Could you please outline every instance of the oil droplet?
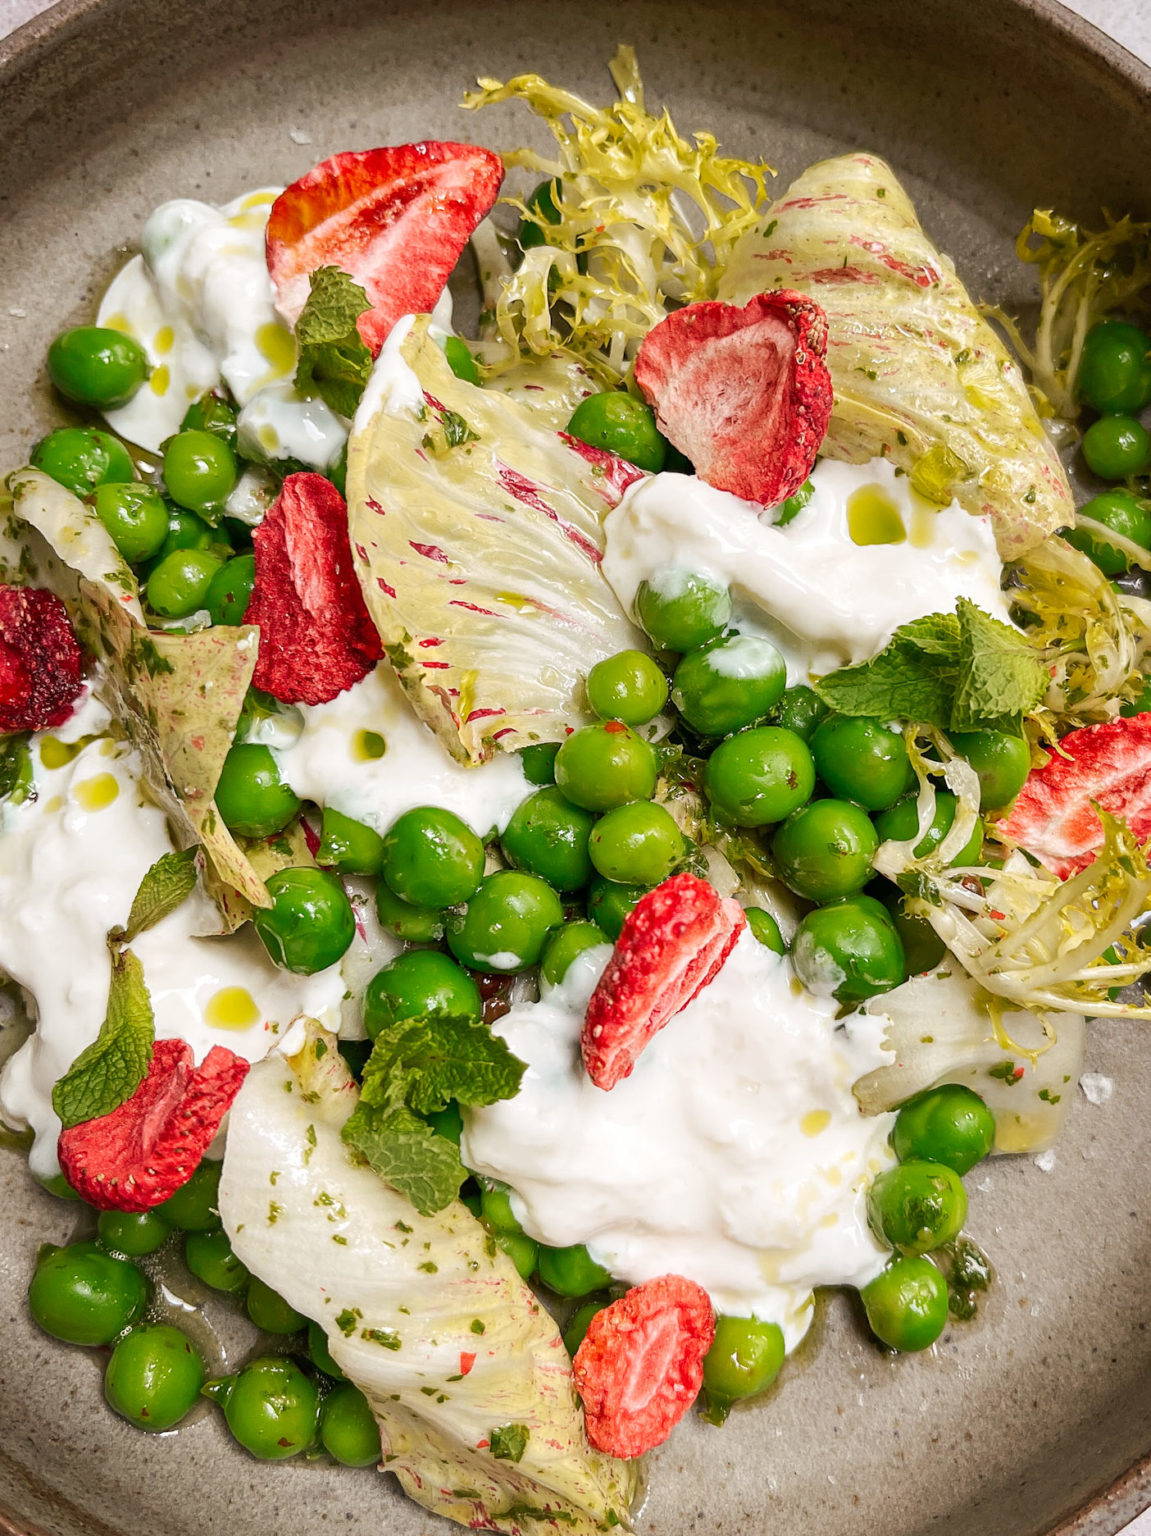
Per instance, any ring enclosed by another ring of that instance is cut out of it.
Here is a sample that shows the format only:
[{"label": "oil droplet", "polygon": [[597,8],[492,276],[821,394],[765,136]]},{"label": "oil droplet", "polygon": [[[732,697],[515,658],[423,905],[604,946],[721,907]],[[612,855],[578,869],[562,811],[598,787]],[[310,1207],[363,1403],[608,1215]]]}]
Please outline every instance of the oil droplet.
[{"label": "oil droplet", "polygon": [[913,506],[909,541],[914,548],[921,549],[930,548],[935,542],[938,512],[938,507],[913,493]]},{"label": "oil droplet", "polygon": [[170,368],[165,364],[161,364],[153,370],[149,382],[152,392],[158,396],[164,395],[170,387]]},{"label": "oil droplet", "polygon": [[260,1010],[248,990],[238,986],[230,986],[218,990],[209,1000],[204,1011],[204,1018],[210,1027],[224,1029],[241,1030],[249,1028],[260,1019]]},{"label": "oil droplet", "polygon": [[836,1167],[832,1167],[824,1170],[824,1176],[827,1183],[832,1186],[836,1187],[842,1184],[842,1173],[840,1169]]},{"label": "oil droplet", "polygon": [[156,334],[153,341],[154,350],[161,355],[165,355],[171,351],[175,341],[174,329],[170,326],[164,326]]},{"label": "oil droplet", "polygon": [[244,198],[241,204],[241,210],[247,210],[267,206],[274,202],[278,194],[273,191],[265,190],[251,193]]},{"label": "oil droplet", "polygon": [[76,783],[72,789],[73,797],[82,808],[90,812],[98,811],[112,804],[116,799],[120,790],[119,782],[112,773],[103,773]]},{"label": "oil droplet", "polygon": [[386,751],[385,737],[374,731],[364,729],[357,732],[353,744],[352,756],[355,761],[363,761],[377,760],[383,757]]},{"label": "oil droplet", "polygon": [[905,541],[907,534],[898,506],[886,491],[876,483],[861,487],[850,495],[847,504],[847,518],[849,535],[856,545],[897,544]]},{"label": "oil droplet", "polygon": [[293,334],[284,326],[275,322],[267,322],[258,327],[256,334],[257,348],[272,367],[274,377],[286,376],[294,369],[296,362],[296,348]]},{"label": "oil droplet", "polygon": [[54,795],[45,803],[45,812],[48,814],[53,814],[60,811],[63,806],[63,798],[59,795]]},{"label": "oil droplet", "polygon": [[830,1122],[831,1116],[830,1112],[825,1109],[808,1111],[801,1119],[800,1126],[803,1135],[814,1138],[824,1131]]},{"label": "oil droplet", "polygon": [[279,437],[274,427],[267,423],[261,423],[257,432],[258,440],[262,448],[267,452],[273,454],[279,446]]},{"label": "oil droplet", "polygon": [[40,744],[40,757],[43,767],[48,770],[56,770],[65,766],[73,760],[81,749],[83,742],[66,743],[49,734],[43,738]]},{"label": "oil droplet", "polygon": [[101,322],[103,326],[129,335],[133,334],[133,328],[127,316],[120,311]]}]

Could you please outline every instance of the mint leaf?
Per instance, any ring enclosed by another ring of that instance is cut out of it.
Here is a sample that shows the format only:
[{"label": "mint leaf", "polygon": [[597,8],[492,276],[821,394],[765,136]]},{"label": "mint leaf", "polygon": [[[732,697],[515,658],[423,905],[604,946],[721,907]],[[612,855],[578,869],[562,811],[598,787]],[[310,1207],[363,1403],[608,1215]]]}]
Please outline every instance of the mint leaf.
[{"label": "mint leaf", "polygon": [[900,627],[884,650],[868,662],[839,670],[812,683],[817,696],[842,715],[877,717],[882,720],[903,719],[946,728],[950,721],[952,696],[958,667],[958,622],[953,614],[931,615]]},{"label": "mint leaf", "polygon": [[130,950],[112,952],[112,967],[106,1018],[97,1038],[77,1059],[53,1088],[51,1103],[65,1128],[109,1114],[131,1097],[147,1073],[151,1062],[154,1038],[153,1010],[140,963]]},{"label": "mint leaf", "polygon": [[146,872],[133,900],[126,928],[112,931],[114,938],[129,942],[148,929],[154,926],[177,909],[195,888],[197,877],[195,863],[197,846],[186,850],[163,855]]},{"label": "mint leaf", "polygon": [[393,1105],[401,1101],[422,1115],[443,1109],[452,1099],[464,1104],[487,1105],[516,1094],[526,1066],[509,1049],[504,1040],[482,1024],[453,1018],[403,1020],[379,1035],[364,1073],[362,1094],[370,1103]]},{"label": "mint leaf", "polygon": [[342,1140],[361,1154],[383,1180],[409,1199],[420,1215],[430,1216],[454,1201],[467,1174],[454,1143],[434,1132],[428,1124],[405,1107],[385,1108],[360,1101],[343,1127]]},{"label": "mint leaf", "polygon": [[295,325],[299,355],[295,377],[296,386],[303,394],[318,394],[332,410],[347,418],[354,415],[372,368],[372,356],[356,328],[357,317],[372,307],[364,290],[338,267],[324,265],[311,273],[309,298]]},{"label": "mint leaf", "polygon": [[1038,705],[1045,693],[1050,679],[1034,646],[1014,629],[986,613],[968,599],[960,598],[957,603],[959,634],[959,660],[957,681],[949,728],[956,730],[993,729],[1021,734],[1023,716]]},{"label": "mint leaf", "polygon": [[493,1429],[489,1433],[490,1450],[493,1457],[518,1463],[522,1458],[527,1446],[530,1435],[528,1427],[522,1424],[512,1423]]}]

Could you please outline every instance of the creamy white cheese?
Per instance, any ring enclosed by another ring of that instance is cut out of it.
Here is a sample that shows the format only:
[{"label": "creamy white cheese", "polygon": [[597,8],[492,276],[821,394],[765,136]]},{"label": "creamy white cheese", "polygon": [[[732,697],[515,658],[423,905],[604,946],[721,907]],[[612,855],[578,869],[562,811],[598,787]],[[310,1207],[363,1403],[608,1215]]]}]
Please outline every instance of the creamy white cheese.
[{"label": "creamy white cheese", "polygon": [[835,1023],[836,1005],[802,990],[789,963],[745,933],[716,978],[648,1044],[630,1076],[607,1093],[592,1084],[580,1060],[579,1035],[587,1001],[608,955],[606,948],[584,952],[562,983],[537,1003],[519,1005],[493,1026],[528,1067],[516,1098],[466,1113],[462,1152],[466,1165],[512,1186],[514,1211],[531,1237],[555,1247],[586,1241],[593,1257],[618,1278],[634,1284],[666,1273],[681,1273],[707,1288],[718,1310],[777,1322],[792,1349],[809,1327],[812,1287],[824,1284],[863,1285],[880,1271],[888,1255],[867,1228],[866,1186],[893,1158],[887,1143],[892,1115],[862,1116],[851,1091],[858,1076],[891,1060],[880,1044],[885,1023],[879,1015]]},{"label": "creamy white cheese", "polygon": [[[807,683],[812,676],[875,656],[899,625],[932,612],[954,610],[957,598],[964,595],[998,618],[1008,618],[1000,586],[1001,568],[989,519],[971,517],[956,503],[941,509],[929,505],[884,459],[857,466],[823,459],[812,473],[813,494],[807,506],[784,526],[774,525],[763,509],[692,477],[666,472],[634,484],[605,521],[604,574],[629,613],[641,581],[668,581],[684,570],[710,576],[733,587],[738,627],[773,638],[787,659],[789,683]],[[880,499],[903,526],[904,538],[898,543],[855,543],[849,525],[849,504],[856,494]]]}]

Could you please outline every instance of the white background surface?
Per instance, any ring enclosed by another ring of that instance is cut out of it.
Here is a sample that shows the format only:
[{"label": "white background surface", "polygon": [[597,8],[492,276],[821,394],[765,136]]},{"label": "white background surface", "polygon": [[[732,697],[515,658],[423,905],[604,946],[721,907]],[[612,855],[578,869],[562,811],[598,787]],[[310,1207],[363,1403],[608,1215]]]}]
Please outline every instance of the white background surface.
[{"label": "white background surface", "polygon": [[[1109,34],[1147,62],[1151,62],[1151,0],[1064,0],[1069,7]],[[49,8],[45,0],[0,0],[0,38],[32,17]],[[1123,1536],[1151,1536],[1151,1510],[1125,1529]],[[969,0],[976,10],[980,0]]]}]

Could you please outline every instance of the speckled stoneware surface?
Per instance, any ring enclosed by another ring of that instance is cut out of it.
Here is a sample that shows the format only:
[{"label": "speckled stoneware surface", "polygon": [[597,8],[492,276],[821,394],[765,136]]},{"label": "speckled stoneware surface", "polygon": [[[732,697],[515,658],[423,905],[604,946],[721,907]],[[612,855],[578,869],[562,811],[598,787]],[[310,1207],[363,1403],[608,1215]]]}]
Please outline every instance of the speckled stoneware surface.
[{"label": "speckled stoneware surface", "polygon": [[[473,76],[535,69],[597,97],[610,89],[604,66],[619,39],[638,45],[651,101],[667,100],[681,128],[709,127],[736,153],[772,159],[785,179],[825,153],[866,146],[892,158],[928,223],[978,293],[1024,302],[1028,289],[1013,260],[1012,237],[1032,204],[1151,211],[1151,73],[1057,7],[997,0],[822,0],[688,5],[675,0],[455,0],[342,4],[320,0],[109,0],[67,4],[0,46],[0,334],[4,387],[0,465],[19,466],[34,436],[57,416],[41,368],[48,339],[64,323],[88,318],[100,287],[156,202],[178,194],[223,200],[252,185],[294,178],[330,152],[419,136],[480,137],[496,147],[519,140],[525,123],[510,107],[474,119],[455,106]],[[734,1416],[722,1432],[688,1421],[653,1459],[640,1529],[648,1536],[847,1535],[1029,1536],[1058,1527],[1095,1536],[1114,1532],[1146,1502],[1147,1474],[1131,1470],[1151,1447],[1151,1114],[1147,1113],[1151,1042],[1144,1027],[1107,1023],[1093,1030],[1089,1066],[1115,1079],[1114,1098],[1097,1108],[1078,1094],[1052,1170],[1025,1159],[999,1162],[971,1178],[971,1229],[999,1267],[995,1295],[977,1324],[951,1328],[930,1356],[885,1360],[865,1340],[844,1296],[822,1308],[817,1349],[805,1347],[766,1402]],[[235,1451],[210,1413],[175,1435],[149,1439],[116,1420],[102,1403],[100,1358],[47,1341],[30,1326],[23,1297],[37,1243],[68,1236],[75,1210],[40,1193],[14,1155],[0,1154],[0,1510],[0,1530],[129,1536],[295,1536],[330,1529],[408,1536],[445,1529],[373,1473],[256,1463]]]}]

